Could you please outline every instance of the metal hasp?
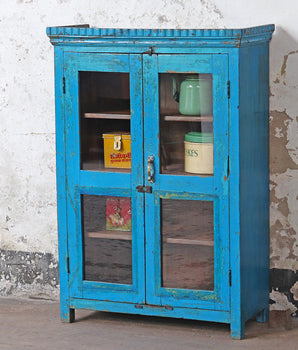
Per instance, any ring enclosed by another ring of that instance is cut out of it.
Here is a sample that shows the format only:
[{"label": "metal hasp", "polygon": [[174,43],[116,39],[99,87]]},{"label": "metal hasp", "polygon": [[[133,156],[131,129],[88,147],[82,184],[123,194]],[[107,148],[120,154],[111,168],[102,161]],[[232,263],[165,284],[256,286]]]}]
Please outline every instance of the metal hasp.
[{"label": "metal hasp", "polygon": [[140,185],[136,187],[137,191],[140,193],[152,193],[152,187],[150,186],[144,186]]},{"label": "metal hasp", "polygon": [[[268,318],[269,298],[269,43],[275,26],[269,25],[240,29],[144,29],[91,28],[83,26],[47,27],[47,34],[55,48],[55,70],[57,189],[61,318],[63,322],[73,322],[75,309],[84,309],[168,317],[225,323],[230,324],[232,338],[244,338],[245,322],[255,317],[258,322],[265,322]],[[196,98],[201,109],[195,115],[193,104],[182,113],[172,91],[180,91],[185,77],[196,75],[196,84],[201,96]],[[185,142],[192,143],[191,159],[194,163],[201,156],[200,149],[209,149],[214,170],[208,174],[185,172]],[[103,132],[122,131],[130,134],[130,151],[122,154],[124,137],[115,141],[115,147],[109,156],[115,167],[111,168],[105,165]],[[203,136],[198,142],[185,140],[185,135],[191,131],[213,134],[209,143]],[[202,96],[208,96],[209,113],[204,113],[202,107],[206,101]],[[116,223],[110,231],[107,221],[111,216]],[[128,157],[132,160],[129,168],[122,167]]]}]

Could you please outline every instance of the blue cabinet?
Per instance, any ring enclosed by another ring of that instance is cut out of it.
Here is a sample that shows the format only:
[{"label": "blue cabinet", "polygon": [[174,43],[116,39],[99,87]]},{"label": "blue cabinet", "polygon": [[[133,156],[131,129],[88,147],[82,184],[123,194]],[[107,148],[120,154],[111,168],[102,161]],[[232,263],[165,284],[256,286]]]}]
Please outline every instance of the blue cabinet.
[{"label": "blue cabinet", "polygon": [[231,323],[232,338],[243,338],[245,321],[255,316],[262,322],[267,321],[269,300],[268,281],[269,256],[268,103],[269,99],[268,64],[269,43],[274,25],[243,29],[207,30],[176,30],[102,29],[83,27],[52,27],[46,30],[55,49],[56,126],[60,285],[61,291],[61,317],[64,322],[74,321],[74,310],[80,308]]}]

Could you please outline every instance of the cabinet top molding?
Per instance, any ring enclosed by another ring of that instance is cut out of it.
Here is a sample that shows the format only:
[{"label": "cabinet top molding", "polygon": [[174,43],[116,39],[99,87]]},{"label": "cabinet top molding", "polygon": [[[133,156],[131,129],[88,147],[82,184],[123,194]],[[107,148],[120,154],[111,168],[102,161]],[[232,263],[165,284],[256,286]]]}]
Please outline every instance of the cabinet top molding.
[{"label": "cabinet top molding", "polygon": [[256,43],[262,41],[269,41],[275,28],[274,24],[260,26],[240,29],[133,29],[99,28],[91,28],[87,25],[52,27],[47,27],[47,33],[53,45],[74,45],[72,44],[92,45],[96,44],[100,45],[119,44],[131,44],[138,45],[145,44],[157,46],[162,46],[170,42],[172,45],[187,44],[191,46],[199,44],[206,46],[226,46],[239,47],[243,45]]}]

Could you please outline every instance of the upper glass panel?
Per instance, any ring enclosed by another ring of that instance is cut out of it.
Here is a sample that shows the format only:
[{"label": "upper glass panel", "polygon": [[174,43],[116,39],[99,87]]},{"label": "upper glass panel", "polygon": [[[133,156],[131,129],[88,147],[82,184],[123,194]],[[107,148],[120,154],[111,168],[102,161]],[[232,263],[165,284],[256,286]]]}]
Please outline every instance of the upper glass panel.
[{"label": "upper glass panel", "polygon": [[213,176],[213,115],[212,74],[187,74],[161,73],[159,76],[159,95],[160,117],[160,143],[161,167],[160,172],[164,174],[183,175],[198,175]]},{"label": "upper glass panel", "polygon": [[99,72],[91,72],[81,71],[79,74],[80,128],[80,166],[82,170],[87,170],[117,172],[130,172],[131,164],[130,106],[129,73]]}]

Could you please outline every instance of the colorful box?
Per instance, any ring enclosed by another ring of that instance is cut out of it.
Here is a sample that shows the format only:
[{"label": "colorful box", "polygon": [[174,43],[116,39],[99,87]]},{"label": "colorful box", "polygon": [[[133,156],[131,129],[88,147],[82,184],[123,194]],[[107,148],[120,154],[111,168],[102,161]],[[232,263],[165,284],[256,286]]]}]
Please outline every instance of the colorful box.
[{"label": "colorful box", "polygon": [[131,169],[131,137],[130,133],[126,132],[112,132],[103,134],[104,144],[104,160],[106,168],[122,168]]},{"label": "colorful box", "polygon": [[126,197],[108,197],[106,201],[106,229],[113,231],[131,231],[131,199]]}]

